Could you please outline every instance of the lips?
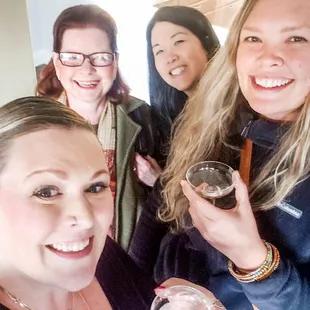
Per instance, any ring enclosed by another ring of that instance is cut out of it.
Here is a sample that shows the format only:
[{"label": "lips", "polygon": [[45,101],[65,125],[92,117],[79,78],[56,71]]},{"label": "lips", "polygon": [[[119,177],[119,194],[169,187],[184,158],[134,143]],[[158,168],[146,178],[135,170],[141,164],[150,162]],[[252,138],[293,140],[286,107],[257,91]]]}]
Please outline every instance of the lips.
[{"label": "lips", "polygon": [[185,66],[180,66],[178,67],[173,69],[168,73],[171,73],[169,74],[173,76],[177,76],[179,75],[185,70]]},{"label": "lips", "polygon": [[56,255],[66,259],[79,259],[87,256],[91,253],[93,245],[93,241],[94,237],[93,235],[92,237],[77,241],[69,242],[54,243],[49,245],[46,245],[46,248]]},{"label": "lips", "polygon": [[290,85],[290,84],[294,82],[294,80],[293,79],[275,78],[267,78],[251,77],[252,83],[256,89],[261,90],[266,90],[270,91],[279,90],[283,89]]},{"label": "lips", "polygon": [[75,80],[75,83],[80,87],[84,89],[92,89],[96,87],[100,82],[99,80],[83,81],[79,81]]}]

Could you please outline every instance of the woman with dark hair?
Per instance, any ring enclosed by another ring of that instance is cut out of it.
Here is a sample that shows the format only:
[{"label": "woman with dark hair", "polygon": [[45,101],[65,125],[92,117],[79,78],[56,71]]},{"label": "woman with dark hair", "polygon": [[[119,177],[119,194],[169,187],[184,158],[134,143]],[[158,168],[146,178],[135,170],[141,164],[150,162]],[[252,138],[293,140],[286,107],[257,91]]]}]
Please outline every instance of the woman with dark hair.
[{"label": "woman with dark hair", "polygon": [[[208,61],[214,56],[220,45],[217,37],[208,19],[199,11],[190,7],[180,6],[167,6],[159,9],[154,15],[147,27],[147,51],[149,74],[149,85],[151,108],[153,120],[157,133],[155,158],[159,163],[162,168],[165,164],[165,160],[168,153],[172,124],[182,110],[189,95],[194,91],[197,84]],[[147,161],[143,161],[139,155],[137,162],[148,166]]]},{"label": "woman with dark hair", "polygon": [[95,5],[77,5],[66,9],[61,13],[54,24],[53,33],[54,40],[53,51],[53,57],[44,69],[37,87],[37,93],[42,96],[56,99],[76,111],[93,125],[108,159],[109,170],[111,175],[111,186],[115,204],[115,215],[110,234],[124,249],[128,248],[137,219],[141,211],[141,204],[145,200],[147,187],[140,182],[134,170],[134,156],[135,152],[152,155],[153,143],[150,112],[147,104],[143,101],[129,95],[129,88],[122,78],[118,68],[117,29],[115,22],[107,12]]},{"label": "woman with dark hair", "polygon": [[[149,83],[151,106],[156,144],[155,159],[159,162],[160,166],[164,167],[168,155],[172,124],[183,109],[187,98],[193,93],[208,62],[216,53],[220,45],[217,37],[208,19],[199,10],[183,6],[161,7],[155,14],[149,23],[147,30],[147,44],[149,75]],[[156,182],[153,192],[148,198],[136,229],[129,253],[141,267],[151,273],[159,250],[160,241],[167,231],[167,226],[156,219],[157,210],[152,209],[152,205],[158,205],[152,201],[160,200],[161,182]],[[153,163],[138,155],[136,155],[137,168],[146,171],[148,167],[154,167]],[[156,175],[151,168],[149,175]]]}]

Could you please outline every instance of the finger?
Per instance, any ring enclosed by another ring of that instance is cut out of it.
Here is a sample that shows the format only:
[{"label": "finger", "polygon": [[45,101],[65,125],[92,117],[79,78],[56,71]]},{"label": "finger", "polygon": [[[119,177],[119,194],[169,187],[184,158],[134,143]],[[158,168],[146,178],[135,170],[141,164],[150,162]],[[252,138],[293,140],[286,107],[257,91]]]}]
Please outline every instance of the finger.
[{"label": "finger", "polygon": [[241,178],[239,173],[238,171],[234,171],[233,176],[233,182],[235,189],[235,194],[238,205],[242,208],[242,207],[246,207],[250,206],[249,198],[248,194],[248,190],[246,185]]},{"label": "finger", "polygon": [[147,154],[146,158],[151,165],[153,169],[157,171],[158,172],[162,172],[162,169],[161,168],[155,159],[148,155]]},{"label": "finger", "polygon": [[192,208],[194,208],[201,214],[212,220],[215,220],[220,217],[223,211],[218,208],[217,208],[206,200],[199,196],[192,188],[188,183],[187,181],[182,180],[181,183],[182,189],[185,196],[186,196],[189,201]]},{"label": "finger", "polygon": [[163,282],[159,288],[159,290],[161,289],[179,285],[183,285],[192,287],[197,289],[209,297],[214,299],[214,300],[216,299],[212,292],[203,287],[181,278],[171,277],[173,278],[170,278],[164,282]]},{"label": "finger", "polygon": [[149,170],[151,167],[151,166],[149,162],[143,157],[138,153],[135,153],[135,159],[137,163],[138,164],[142,166],[144,166],[148,168]]}]

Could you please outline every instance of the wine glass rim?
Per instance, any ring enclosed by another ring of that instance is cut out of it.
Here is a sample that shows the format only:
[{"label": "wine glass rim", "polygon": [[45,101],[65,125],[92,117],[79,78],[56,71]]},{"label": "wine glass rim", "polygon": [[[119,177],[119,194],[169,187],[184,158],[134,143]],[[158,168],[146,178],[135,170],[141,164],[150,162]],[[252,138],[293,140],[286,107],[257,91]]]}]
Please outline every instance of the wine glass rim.
[{"label": "wine glass rim", "polygon": [[[185,292],[192,292],[195,296],[194,295],[195,300],[201,303],[206,306],[207,306],[210,301],[207,301],[209,297],[204,293],[196,288],[193,287],[188,285],[182,284],[184,285],[180,284],[178,285],[174,285],[170,287],[167,287],[166,290],[182,289]],[[153,308],[153,304],[155,301],[156,300],[161,298],[160,296],[156,296],[154,300],[153,301],[152,306]],[[151,308],[151,310],[154,309],[152,308]]]},{"label": "wine glass rim", "polygon": [[[189,176],[190,170],[199,165],[205,164],[208,163],[215,163],[220,165],[226,167],[231,174],[234,172],[234,169],[227,164],[222,162],[216,161],[203,161],[196,163],[192,165],[187,169],[186,174],[186,179],[189,184],[193,187],[196,188],[196,186],[194,186],[190,180]],[[226,188],[228,189],[233,187],[233,184]]]}]

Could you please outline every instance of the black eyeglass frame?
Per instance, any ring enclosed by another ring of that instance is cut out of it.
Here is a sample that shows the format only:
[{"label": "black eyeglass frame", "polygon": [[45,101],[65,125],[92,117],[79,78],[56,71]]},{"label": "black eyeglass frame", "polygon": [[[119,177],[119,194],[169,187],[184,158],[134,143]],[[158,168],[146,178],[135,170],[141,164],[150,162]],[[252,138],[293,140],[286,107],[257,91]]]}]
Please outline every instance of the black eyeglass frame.
[{"label": "black eyeglass frame", "polygon": [[[116,54],[111,52],[98,52],[86,55],[86,54],[74,52],[59,52],[58,55],[60,57],[58,57],[62,65],[68,67],[78,67],[82,66],[86,58],[87,59],[89,60],[91,65],[95,67],[107,67],[112,65],[114,60],[115,60]],[[68,54],[79,55],[83,56],[83,58],[81,64],[77,65],[70,65],[63,63],[63,59],[62,61],[61,56],[63,54]],[[95,65],[92,61],[91,56],[96,55],[98,54],[103,54],[110,55],[112,56],[111,63],[108,63],[110,64],[99,66],[101,65]]]}]

